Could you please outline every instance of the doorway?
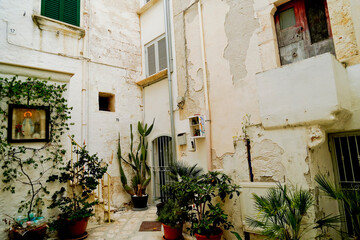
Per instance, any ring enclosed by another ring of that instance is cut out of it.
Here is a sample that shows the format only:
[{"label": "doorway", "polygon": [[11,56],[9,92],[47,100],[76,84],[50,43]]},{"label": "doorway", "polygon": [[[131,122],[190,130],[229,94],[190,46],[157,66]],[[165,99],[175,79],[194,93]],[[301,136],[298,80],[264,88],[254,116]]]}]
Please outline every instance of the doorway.
[{"label": "doorway", "polygon": [[172,141],[171,137],[167,136],[161,136],[152,141],[153,153],[153,163],[154,195],[154,199],[163,202],[167,200],[169,196],[163,191],[162,186],[170,182],[170,178],[168,175],[169,169],[169,165],[173,162],[172,147]]}]

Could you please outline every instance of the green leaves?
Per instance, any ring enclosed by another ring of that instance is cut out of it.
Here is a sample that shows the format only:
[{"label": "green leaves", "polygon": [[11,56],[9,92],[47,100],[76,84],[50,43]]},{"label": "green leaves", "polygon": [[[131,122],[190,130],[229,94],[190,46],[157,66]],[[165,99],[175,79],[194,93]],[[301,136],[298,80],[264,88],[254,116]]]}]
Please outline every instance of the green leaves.
[{"label": "green leaves", "polygon": [[[58,163],[62,162],[62,158],[66,151],[60,145],[60,136],[64,134],[69,128],[68,120],[70,119],[70,112],[72,108],[67,105],[67,100],[62,96],[67,90],[67,85],[50,84],[46,81],[29,78],[22,80],[15,76],[11,78],[0,78],[0,163],[2,170],[2,190],[15,193],[18,182],[29,187],[30,190],[27,197],[20,205],[19,211],[25,211],[29,214],[34,208],[40,215],[43,204],[42,199],[44,195],[49,193],[46,187],[46,182],[47,174],[50,169],[55,169]],[[50,142],[38,148],[28,147],[19,145],[15,146],[10,145],[7,141],[8,104],[20,104],[30,106],[48,106],[50,109],[50,117],[49,121],[50,129]],[[36,174],[30,174],[35,169]],[[50,178],[49,182],[56,180]]]},{"label": "green leaves", "polygon": [[[139,120],[137,125],[137,129],[140,136],[139,143],[135,151],[134,148],[134,136],[132,130],[132,124],[130,124],[130,151],[126,160],[122,155],[120,140],[120,134],[119,134],[117,155],[120,167],[120,171],[121,181],[125,191],[131,195],[135,195],[142,196],[145,192],[146,188],[150,182],[151,178],[151,172],[146,160],[148,152],[148,144],[146,138],[151,132],[153,128],[154,120],[149,129],[146,123],[144,127]],[[129,187],[125,173],[124,168],[123,170],[122,162],[131,167],[132,172],[131,185],[132,189]]]},{"label": "green leaves", "polygon": [[[353,186],[346,188],[339,187],[332,183],[326,176],[322,174],[315,175],[315,180],[319,185],[321,190],[328,196],[334,199],[342,202],[346,212],[348,213],[347,220],[351,222],[353,229],[353,235],[349,237],[356,239],[360,239],[360,191],[358,186]],[[330,220],[334,220],[333,217],[330,217]],[[341,218],[345,218],[345,216],[341,216]],[[336,220],[337,215],[335,219]]]},{"label": "green leaves", "polygon": [[[60,176],[52,176],[50,180],[57,180],[61,183],[66,183],[71,182],[71,187],[67,190],[70,191],[70,195],[65,195],[65,188],[63,187],[54,193],[52,197],[53,201],[49,208],[59,208],[61,212],[59,221],[66,219],[74,220],[88,217],[93,215],[92,211],[94,207],[98,202],[90,199],[91,192],[97,188],[100,179],[103,177],[107,170],[107,164],[95,154],[91,155],[85,147],[81,147],[72,151],[77,155],[77,161],[72,164],[70,161],[66,163]],[[55,226],[59,226],[58,222]]]},{"label": "green leaves", "polygon": [[225,229],[229,229],[233,227],[222,207],[221,203],[215,203],[214,199],[219,198],[224,201],[226,197],[231,195],[231,194],[239,196],[240,192],[240,188],[238,185],[232,184],[232,179],[225,174],[216,171],[196,176],[190,176],[184,175],[179,177],[176,182],[170,183],[163,188],[178,201],[181,206],[187,207],[189,212],[189,217],[191,224],[190,232],[192,235],[196,233],[208,236],[208,237],[216,231],[217,227],[221,227]]},{"label": "green leaves", "polygon": [[[270,188],[264,196],[260,196],[253,194],[254,203],[259,216],[256,220],[247,216],[246,221],[252,228],[259,228],[263,231],[261,234],[268,237],[268,239],[291,240],[301,240],[305,233],[313,228],[334,227],[334,222],[339,219],[329,215],[318,220],[314,223],[305,223],[304,218],[313,205],[314,201],[310,191],[302,189],[288,189],[287,186],[282,186],[279,182],[277,186],[278,187]],[[322,234],[317,237],[321,237],[324,234]]]}]

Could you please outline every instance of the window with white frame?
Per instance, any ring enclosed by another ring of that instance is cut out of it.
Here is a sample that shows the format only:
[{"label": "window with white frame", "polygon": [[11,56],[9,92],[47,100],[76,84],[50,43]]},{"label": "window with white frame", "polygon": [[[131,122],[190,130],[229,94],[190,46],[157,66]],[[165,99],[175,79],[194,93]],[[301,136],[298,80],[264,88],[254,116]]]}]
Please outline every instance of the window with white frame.
[{"label": "window with white frame", "polygon": [[146,76],[150,76],[159,72],[167,68],[167,60],[166,47],[166,43],[165,36],[162,36],[145,45]]}]

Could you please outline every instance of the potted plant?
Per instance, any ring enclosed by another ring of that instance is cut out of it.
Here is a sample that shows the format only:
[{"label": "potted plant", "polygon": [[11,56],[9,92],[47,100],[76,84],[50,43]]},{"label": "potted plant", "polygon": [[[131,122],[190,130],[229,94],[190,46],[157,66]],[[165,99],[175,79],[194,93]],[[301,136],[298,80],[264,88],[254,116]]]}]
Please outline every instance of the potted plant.
[{"label": "potted plant", "polygon": [[[16,76],[12,78],[0,78],[0,145],[1,189],[19,195],[18,187],[22,187],[21,196],[22,200],[17,213],[24,214],[16,217],[9,213],[4,221],[10,225],[9,234],[9,239],[42,239],[46,236],[47,225],[42,213],[42,209],[45,203],[43,199],[45,195],[49,194],[46,181],[51,171],[61,162],[65,152],[59,140],[62,134],[69,129],[70,108],[67,104],[67,100],[63,97],[63,93],[67,91],[66,85],[50,84],[46,81],[29,78],[25,80],[20,80]],[[9,208],[4,210],[12,209],[9,203]],[[45,123],[40,120],[44,119]]]},{"label": "potted plant", "polygon": [[[151,178],[151,172],[149,167],[147,163],[148,143],[146,139],[151,132],[153,128],[154,122],[148,127],[148,125],[143,126],[139,121],[138,123],[139,143],[136,149],[134,149],[134,136],[132,130],[132,124],[130,124],[130,151],[126,160],[122,155],[120,140],[120,134],[118,140],[118,146],[117,155],[119,163],[120,169],[120,175],[121,181],[125,191],[131,195],[132,202],[135,210],[143,210],[147,209],[148,196],[146,193],[146,188],[150,182]],[[128,181],[123,168],[122,161],[126,164],[131,167],[132,173],[131,183],[129,187]]]},{"label": "potted plant", "polygon": [[250,227],[259,229],[261,234],[267,237],[267,239],[292,240],[296,240],[305,239],[305,234],[311,230],[316,229],[321,230],[315,239],[329,239],[326,230],[330,228],[336,229],[341,219],[339,216],[334,216],[328,215],[321,218],[317,219],[312,223],[306,222],[305,217],[310,209],[314,205],[314,200],[309,190],[301,189],[289,189],[286,185],[282,186],[279,182],[276,187],[270,188],[264,196],[259,196],[256,194],[252,194],[255,201],[255,207],[258,213],[257,219],[247,217],[246,220]]},{"label": "potted plant", "polygon": [[218,198],[223,202],[228,195],[231,200],[235,192],[238,197],[240,193],[238,185],[232,184],[231,178],[225,174],[215,171],[207,173],[195,178],[182,177],[181,181],[170,184],[169,187],[179,202],[188,206],[189,214],[189,220],[191,224],[190,230],[190,234],[195,236],[198,240],[203,239],[220,239],[223,231],[220,227],[221,227],[227,230],[234,226],[228,219],[228,215],[223,210],[221,204],[214,201]]},{"label": "potted plant", "polygon": [[[198,176],[203,172],[202,168],[197,166],[197,164],[191,166],[185,162],[179,161],[175,161],[174,163],[170,164],[169,169],[168,175],[170,179],[174,182],[181,181],[182,177],[191,177],[193,178]],[[166,200],[156,204],[157,209],[157,213],[158,215],[165,204]],[[166,185],[162,187],[164,191],[169,191],[168,187]],[[169,192],[169,196],[173,196],[173,193]]]},{"label": "potted plant", "polygon": [[44,217],[37,217],[32,213],[31,215],[30,213],[30,218],[26,217],[21,217],[21,216],[17,218],[16,219],[10,216],[6,216],[8,217],[2,220],[7,224],[11,226],[9,232],[9,238],[12,240],[28,240],[37,239],[41,240],[45,238],[47,229],[48,227],[47,223],[45,221]]},{"label": "potted plant", "polygon": [[86,229],[89,217],[94,215],[93,212],[93,208],[99,201],[91,199],[92,192],[97,188],[99,181],[107,171],[107,165],[102,160],[98,158],[97,154],[92,155],[86,150],[86,146],[82,147],[79,146],[72,140],[72,144],[79,147],[72,151],[79,156],[75,162],[69,161],[62,169],[63,171],[58,175],[52,175],[49,179],[49,181],[58,181],[64,184],[68,184],[68,189],[62,187],[52,195],[52,203],[48,208],[58,208],[61,212],[56,220],[51,224],[51,228],[58,230],[61,238],[72,239],[76,239],[85,235],[86,235]]},{"label": "potted plant", "polygon": [[164,237],[166,240],[170,240],[181,239],[182,237],[182,232],[183,224],[187,219],[188,221],[188,216],[187,209],[184,207],[179,205],[179,203],[175,200],[173,200],[169,199],[164,205],[162,209],[161,209],[159,213],[158,220],[159,221],[163,224],[164,232]]}]

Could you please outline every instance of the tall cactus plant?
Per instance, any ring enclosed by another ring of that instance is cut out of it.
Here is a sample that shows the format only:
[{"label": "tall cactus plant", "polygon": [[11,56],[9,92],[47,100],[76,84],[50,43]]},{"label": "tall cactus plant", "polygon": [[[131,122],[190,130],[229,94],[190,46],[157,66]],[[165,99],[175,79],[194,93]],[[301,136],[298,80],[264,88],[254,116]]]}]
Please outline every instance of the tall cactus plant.
[{"label": "tall cactus plant", "polygon": [[[119,133],[117,155],[120,167],[120,176],[122,184],[126,192],[132,195],[141,196],[146,194],[146,188],[150,182],[151,178],[151,171],[147,163],[148,143],[146,139],[151,132],[153,128],[154,122],[148,127],[148,125],[143,126],[139,121],[137,126],[140,139],[139,143],[136,149],[134,149],[134,137],[132,129],[132,124],[130,124],[130,151],[128,155],[126,160],[122,155],[120,139],[120,135]],[[132,173],[131,183],[129,186],[127,178],[124,171],[122,163],[124,163],[131,167]]]}]

